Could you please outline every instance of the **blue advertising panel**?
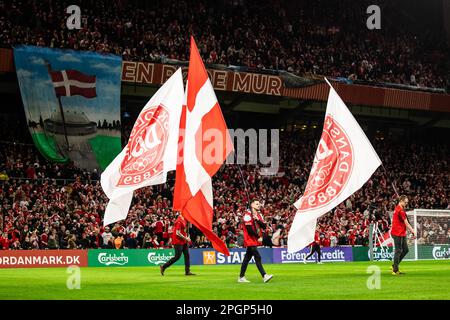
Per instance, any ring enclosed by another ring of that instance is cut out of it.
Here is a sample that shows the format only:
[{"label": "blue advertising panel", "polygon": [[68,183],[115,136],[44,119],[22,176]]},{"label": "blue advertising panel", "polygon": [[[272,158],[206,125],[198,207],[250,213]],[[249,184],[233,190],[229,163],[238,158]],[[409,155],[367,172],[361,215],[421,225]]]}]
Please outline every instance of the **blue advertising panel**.
[{"label": "blue advertising panel", "polygon": [[[353,261],[352,251],[352,247],[322,247],[321,250],[321,261],[326,262],[344,262]],[[309,247],[307,247],[295,253],[288,253],[287,248],[273,248],[273,263],[288,263],[303,262],[303,259],[308,255],[310,251]],[[315,254],[306,261],[308,262],[315,262],[316,254]]]},{"label": "blue advertising panel", "polygon": [[[245,248],[240,248],[230,249],[230,256],[225,256],[224,254],[217,252],[211,248],[205,248],[203,249],[190,249],[190,259],[192,265],[213,265],[236,264],[241,264],[244,258],[246,250]],[[259,248],[258,250],[261,255],[263,263],[273,263],[273,256],[272,249],[268,248]],[[250,263],[255,263],[253,257]]]}]

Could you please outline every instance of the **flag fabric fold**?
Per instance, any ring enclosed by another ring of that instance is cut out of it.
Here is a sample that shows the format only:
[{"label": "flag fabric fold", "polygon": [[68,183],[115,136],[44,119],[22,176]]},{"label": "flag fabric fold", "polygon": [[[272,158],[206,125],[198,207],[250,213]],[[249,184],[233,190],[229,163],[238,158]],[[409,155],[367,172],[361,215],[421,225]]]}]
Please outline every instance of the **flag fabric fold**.
[{"label": "flag fabric fold", "polygon": [[227,127],[211,83],[193,38],[191,36],[191,47],[186,95],[186,105],[183,110],[180,123],[180,132],[184,132],[180,146],[179,158],[177,166],[173,205],[175,210],[180,212],[185,218],[203,232],[217,251],[230,255],[225,243],[212,230],[213,218],[213,205],[212,178],[224,162],[228,155],[233,149]]},{"label": "flag fabric fold", "polygon": [[334,208],[362,187],[380,165],[381,161],[360,126],[330,83],[326,80],[330,87],[322,135],[318,145],[312,167],[304,193],[300,199],[294,204],[297,209],[288,237],[288,252],[293,253],[302,249],[313,241],[318,218]]},{"label": "flag fabric fold", "polygon": [[390,231],[386,231],[388,232],[381,233],[378,238],[378,240],[375,244],[375,246],[380,247],[393,246],[394,244],[393,238],[391,236]]},{"label": "flag fabric fold", "polygon": [[126,218],[131,204],[134,190],[147,186],[165,183],[169,171],[175,170],[177,161],[179,130],[180,117],[184,101],[184,93],[181,69],[178,69],[153,96],[144,107],[138,117],[132,129],[128,143],[122,151],[110,164],[101,175],[101,184],[104,191],[110,200],[106,208],[104,218],[104,226]]}]

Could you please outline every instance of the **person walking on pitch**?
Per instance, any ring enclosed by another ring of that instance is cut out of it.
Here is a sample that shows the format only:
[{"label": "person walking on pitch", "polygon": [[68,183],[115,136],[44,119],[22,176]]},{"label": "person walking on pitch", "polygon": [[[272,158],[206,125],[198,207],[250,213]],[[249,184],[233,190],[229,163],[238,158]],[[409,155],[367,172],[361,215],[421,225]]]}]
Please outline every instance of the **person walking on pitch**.
[{"label": "person walking on pitch", "polygon": [[399,202],[394,211],[392,219],[391,234],[394,241],[395,250],[394,255],[394,259],[392,267],[392,274],[397,275],[402,274],[399,270],[399,265],[403,259],[409,251],[406,236],[407,228],[412,234],[414,240],[415,234],[414,230],[409,223],[407,217],[405,210],[407,207],[409,201],[406,195],[401,195],[399,198]]},{"label": "person walking on pitch", "polygon": [[315,252],[317,255],[317,263],[319,264],[323,264],[321,261],[321,255],[320,238],[319,234],[316,230],[314,240],[310,245],[310,253],[303,259],[303,263],[306,264],[307,259],[309,259]]},{"label": "person walking on pitch", "polygon": [[243,219],[244,245],[247,249],[240,271],[240,275],[238,279],[238,283],[246,283],[250,282],[245,276],[246,271],[249,261],[254,257],[256,265],[265,283],[269,281],[273,278],[273,275],[267,274],[263,268],[261,256],[257,248],[262,243],[261,229],[266,229],[266,224],[263,217],[260,212],[261,204],[259,201],[255,200],[251,204],[251,208],[244,214]]},{"label": "person walking on pitch", "polygon": [[183,254],[185,263],[185,275],[188,276],[195,275],[190,270],[190,261],[189,250],[188,245],[191,241],[186,232],[187,226],[186,220],[180,212],[177,218],[173,227],[172,242],[174,246],[175,252],[175,256],[173,257],[163,265],[160,268],[161,275],[165,276],[164,275],[165,270],[173,264],[180,259],[182,253]]}]

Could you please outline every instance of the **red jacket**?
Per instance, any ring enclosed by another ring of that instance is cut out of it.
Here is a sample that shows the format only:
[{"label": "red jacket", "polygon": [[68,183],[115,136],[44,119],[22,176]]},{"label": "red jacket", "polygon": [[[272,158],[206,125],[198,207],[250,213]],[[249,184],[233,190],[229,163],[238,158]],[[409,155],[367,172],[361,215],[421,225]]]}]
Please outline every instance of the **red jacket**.
[{"label": "red jacket", "polygon": [[175,245],[182,245],[186,244],[186,240],[177,236],[177,231],[180,231],[181,234],[186,237],[186,223],[184,219],[183,219],[179,216],[176,220],[174,226],[172,236],[172,244]]},{"label": "red jacket", "polygon": [[[261,216],[259,214],[257,221],[254,219],[250,211],[248,211],[244,214],[243,219],[243,224],[244,242],[244,246],[247,247],[254,246],[258,246],[262,244],[258,241],[259,236],[260,237],[261,237],[262,231],[258,225],[258,221],[263,224],[265,224]],[[249,231],[248,229],[250,229],[250,233]]]},{"label": "red jacket", "polygon": [[393,215],[392,222],[391,231],[391,235],[398,236],[402,236],[402,237],[406,236],[406,225],[404,221],[406,220],[406,213],[400,205],[396,205]]},{"label": "red jacket", "polygon": [[320,246],[320,236],[318,231],[315,232],[314,241],[309,244],[309,246],[312,246],[314,244],[319,244]]}]

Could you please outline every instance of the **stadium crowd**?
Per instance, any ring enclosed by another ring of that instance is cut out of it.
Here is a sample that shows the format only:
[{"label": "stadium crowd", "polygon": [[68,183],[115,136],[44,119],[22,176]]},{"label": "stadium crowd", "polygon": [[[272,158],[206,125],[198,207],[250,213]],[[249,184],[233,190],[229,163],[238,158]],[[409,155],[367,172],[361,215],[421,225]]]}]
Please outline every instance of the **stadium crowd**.
[{"label": "stadium crowd", "polygon": [[[143,188],[136,192],[127,220],[102,228],[102,217],[108,200],[100,187],[98,172],[87,172],[76,168],[71,164],[52,164],[42,158],[31,144],[23,143],[0,142],[0,249],[111,248],[157,248],[170,246],[172,227],[177,214],[171,210],[174,175],[170,175],[166,185]],[[245,185],[236,165],[225,165],[213,179],[215,209],[214,230],[230,247],[243,246],[243,233],[240,225],[241,219],[250,199],[259,198],[264,204],[262,212],[268,222],[268,228],[264,231],[263,246],[283,246],[287,244],[287,233],[296,211],[292,205],[304,189],[321,129],[309,129],[281,134],[280,175],[271,177],[261,175],[259,166],[241,165]],[[373,143],[398,190],[410,196],[410,208],[450,209],[450,179],[448,174],[449,156],[448,145],[409,144],[391,141],[389,137],[385,139],[374,139]],[[378,222],[383,232],[388,231],[390,226],[389,211],[393,210],[395,198],[391,182],[380,168],[362,188],[334,210],[319,219],[318,228],[322,246],[355,245],[368,245],[368,225],[372,222]],[[449,224],[437,224],[429,221],[423,225],[430,228],[427,243],[438,241],[450,241]],[[211,244],[192,226],[189,230],[193,247],[206,247]],[[445,238],[432,237],[437,232]]]},{"label": "stadium crowd", "polygon": [[383,26],[381,30],[371,31],[366,28],[366,8],[373,3],[367,0],[355,2],[350,0],[316,1],[303,0],[294,2],[269,0],[257,1],[228,0],[215,2],[184,0],[157,0],[149,2],[126,0],[111,0],[83,1],[80,5],[82,18],[80,30],[69,30],[66,25],[67,17],[66,8],[71,5],[71,1],[31,0],[0,1],[0,46],[11,47],[22,44],[93,51],[121,55],[124,60],[163,62],[172,59],[184,61],[188,59],[190,34],[195,35],[201,53],[207,64],[216,64],[244,66],[257,70],[266,69],[283,70],[298,75],[313,74],[371,81],[404,84],[421,87],[444,88],[449,86],[448,59],[449,45],[439,30],[429,30],[425,28],[419,32],[399,31],[398,24],[415,26],[423,23],[407,13],[405,8],[390,1],[377,1],[383,12]]},{"label": "stadium crowd", "polygon": [[418,244],[430,245],[431,244],[440,244],[449,243],[450,239],[450,218],[445,216],[441,217],[437,216],[427,216],[423,217],[418,217],[417,221],[418,225]]}]

